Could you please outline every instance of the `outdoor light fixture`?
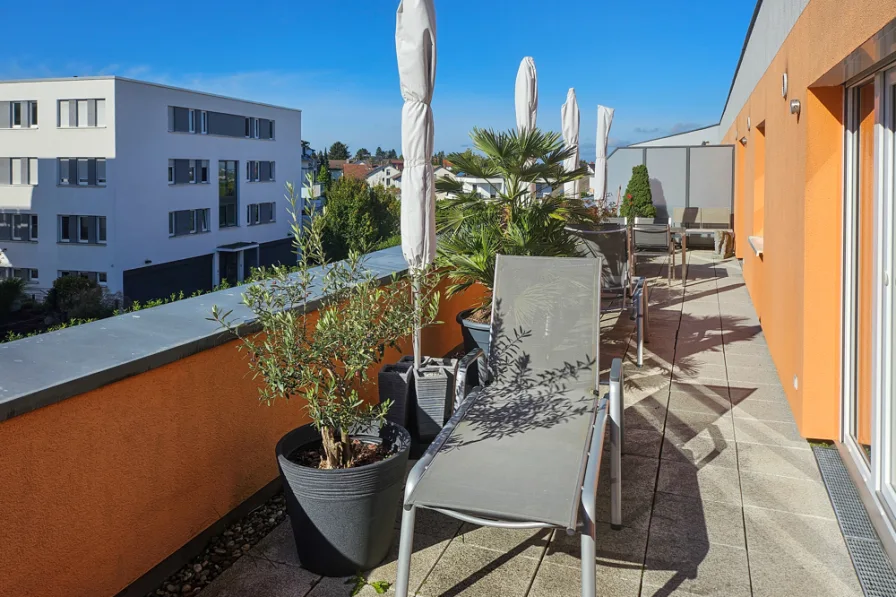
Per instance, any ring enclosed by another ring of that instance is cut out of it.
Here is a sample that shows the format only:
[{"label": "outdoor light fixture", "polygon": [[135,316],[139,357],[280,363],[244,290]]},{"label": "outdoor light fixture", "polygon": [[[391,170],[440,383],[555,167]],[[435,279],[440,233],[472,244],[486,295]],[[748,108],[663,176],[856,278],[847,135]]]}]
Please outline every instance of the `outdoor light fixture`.
[{"label": "outdoor light fixture", "polygon": [[785,72],[782,77],[782,97],[786,98],[787,97],[788,89],[788,76],[786,72]]},{"label": "outdoor light fixture", "polygon": [[740,139],[739,140],[742,146],[746,146],[747,144],[747,136],[746,138],[745,136]]},{"label": "outdoor light fixture", "polygon": [[790,110],[791,114],[795,114],[795,115],[799,116],[801,109],[801,104],[798,98],[790,101]]},{"label": "outdoor light fixture", "polygon": [[749,132],[751,128],[751,119],[748,115],[747,122],[747,131]]}]

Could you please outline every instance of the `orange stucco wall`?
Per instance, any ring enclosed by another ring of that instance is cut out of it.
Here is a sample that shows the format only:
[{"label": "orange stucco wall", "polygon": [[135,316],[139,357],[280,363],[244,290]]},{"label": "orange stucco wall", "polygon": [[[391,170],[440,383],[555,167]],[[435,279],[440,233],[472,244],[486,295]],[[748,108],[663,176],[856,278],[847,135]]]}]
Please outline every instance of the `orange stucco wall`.
[{"label": "orange stucco wall", "polygon": [[[274,445],[285,432],[306,422],[299,401],[281,401],[270,407],[260,405],[242,353],[229,343],[0,423],[0,597],[98,597],[113,596],[276,477]],[[463,295],[442,301],[439,318],[446,323],[424,331],[424,354],[444,355],[462,342],[454,315],[482,294],[477,288]],[[385,360],[398,360],[398,352],[389,350]]]},{"label": "orange stucco wall", "polygon": [[[896,16],[896,0],[811,0],[724,138],[723,143],[734,143],[745,135],[749,141],[745,148],[737,144],[735,202],[736,233],[739,238],[737,256],[743,259],[745,280],[760,319],[781,379],[802,434],[807,437],[834,439],[839,438],[840,405],[839,390],[840,374],[842,180],[843,164],[843,87],[809,88],[813,83]],[[764,256],[757,258],[746,242],[746,236],[761,231],[764,238]],[[799,119],[790,113],[789,100],[798,98],[803,105]],[[789,93],[786,99],[780,94],[782,73],[788,72]],[[757,141],[759,123],[764,123],[765,141]],[[752,125],[750,132],[745,124],[749,115]],[[762,213],[763,223],[752,221]]]}]

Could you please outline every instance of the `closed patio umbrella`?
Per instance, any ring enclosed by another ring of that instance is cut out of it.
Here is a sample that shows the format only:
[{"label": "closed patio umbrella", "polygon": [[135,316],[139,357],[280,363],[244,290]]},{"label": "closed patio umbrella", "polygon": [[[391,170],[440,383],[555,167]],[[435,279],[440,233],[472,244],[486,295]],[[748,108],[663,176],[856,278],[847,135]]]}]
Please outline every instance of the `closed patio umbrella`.
[{"label": "closed patio umbrella", "polygon": [[[434,143],[434,122],[430,104],[433,94],[436,71],[436,24],[433,0],[400,0],[396,19],[396,50],[402,96],[405,100],[402,112],[402,150],[405,166],[402,174],[401,197],[401,219],[402,253],[413,274],[433,263],[436,250],[434,186],[433,168],[431,162]],[[414,365],[419,369],[421,365],[421,329],[417,324],[414,336]],[[415,300],[419,300],[419,288],[415,278]]]},{"label": "closed patio umbrella", "polygon": [[[565,170],[568,172],[576,169],[579,161],[579,151],[580,113],[574,88],[569,88],[567,95],[567,100],[563,105],[561,111],[561,117],[562,133],[565,145],[568,149],[574,147],[575,151],[574,155],[567,159],[564,164]],[[564,194],[567,196],[575,196],[576,192],[577,182],[567,182],[564,186]]]},{"label": "closed patio umbrella", "polygon": [[[607,148],[609,135],[614,113],[614,109],[598,105],[597,114],[597,129],[594,190],[595,200],[606,199],[607,160]],[[617,198],[617,203],[620,199],[621,198]]]},{"label": "closed patio umbrella", "polygon": [[[537,74],[533,57],[525,57],[521,62],[517,74],[515,86],[515,107],[517,128],[519,133],[532,130],[536,128],[538,101],[538,95]],[[530,192],[533,198],[536,194],[536,183],[530,183]]]}]

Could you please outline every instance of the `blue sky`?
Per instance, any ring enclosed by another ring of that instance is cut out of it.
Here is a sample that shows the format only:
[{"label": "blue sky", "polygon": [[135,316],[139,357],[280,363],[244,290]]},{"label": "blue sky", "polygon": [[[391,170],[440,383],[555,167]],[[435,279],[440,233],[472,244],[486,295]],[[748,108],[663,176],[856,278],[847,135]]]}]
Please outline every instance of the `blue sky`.
[{"label": "blue sky", "polygon": [[[353,149],[400,148],[400,95],[394,49],[395,0],[281,1],[250,3],[221,0],[215,3],[145,2],[85,5],[54,1],[41,4],[41,19],[27,19],[5,29],[0,54],[0,79],[114,74],[303,109],[303,137],[319,148],[341,139]],[[718,122],[754,6],[754,0],[643,0],[639,2],[599,0],[435,0],[438,20],[438,68],[434,101],[437,150],[458,151],[468,145],[468,132],[473,126],[507,128],[514,126],[513,88],[519,61],[528,54],[535,58],[539,79],[539,127],[554,130],[560,129],[560,109],[569,87],[575,87],[582,115],[582,157],[593,159],[597,103],[616,108],[610,145],[620,145]]]}]

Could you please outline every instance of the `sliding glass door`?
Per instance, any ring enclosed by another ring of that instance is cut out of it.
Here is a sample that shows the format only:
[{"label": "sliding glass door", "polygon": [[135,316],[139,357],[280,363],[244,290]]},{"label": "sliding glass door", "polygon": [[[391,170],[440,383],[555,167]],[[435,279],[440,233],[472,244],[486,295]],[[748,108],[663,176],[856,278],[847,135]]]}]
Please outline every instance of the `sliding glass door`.
[{"label": "sliding glass door", "polygon": [[847,90],[844,232],[843,355],[843,441],[870,491],[876,496],[890,520],[896,522],[896,411],[893,405],[896,388],[892,365],[896,359],[896,303],[893,291],[893,265],[896,261],[896,212],[894,206],[894,178],[896,171],[894,144],[896,125],[896,69],[879,73]]}]

